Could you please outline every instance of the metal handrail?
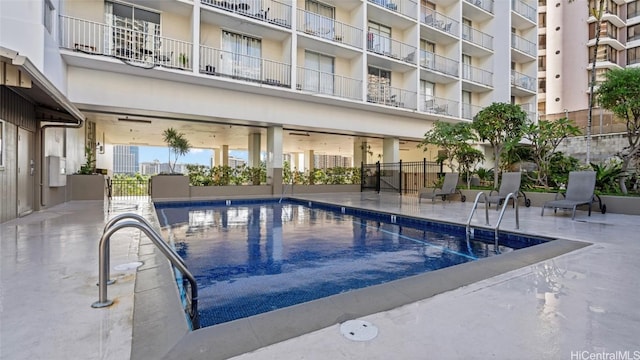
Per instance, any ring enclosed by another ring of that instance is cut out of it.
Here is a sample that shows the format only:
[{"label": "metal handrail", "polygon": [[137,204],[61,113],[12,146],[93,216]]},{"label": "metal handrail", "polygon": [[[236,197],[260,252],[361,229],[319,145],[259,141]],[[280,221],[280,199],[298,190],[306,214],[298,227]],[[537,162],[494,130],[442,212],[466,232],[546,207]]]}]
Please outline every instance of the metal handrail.
[{"label": "metal handrail", "polygon": [[[510,198],[513,198],[515,206],[516,225],[515,229],[519,229],[519,208],[517,200],[517,193],[508,193],[505,199],[495,227],[491,227],[489,222],[488,207],[489,206],[485,205],[485,226],[489,227],[494,229],[494,243],[495,251],[498,252],[498,245],[499,227],[503,218],[504,214]],[[466,236],[468,241],[471,235],[471,221],[476,210],[480,199],[482,197],[485,204],[488,204],[488,198],[484,192],[479,192],[476,197],[466,225]]]},{"label": "metal handrail", "polygon": [[[476,210],[481,196],[482,196],[486,205],[488,202],[488,198],[484,192],[479,192],[476,197],[466,225],[466,231],[467,237],[469,237],[471,233],[471,221]],[[488,208],[489,207],[485,206],[485,224],[486,226],[490,226],[489,221]]]},{"label": "metal handrail", "polygon": [[515,213],[516,219],[516,229],[519,229],[519,207],[517,199],[517,193],[508,193],[504,201],[503,205],[496,224],[495,229],[494,237],[495,241],[495,249],[498,253],[498,235],[499,227],[501,222],[507,206],[510,198],[513,198],[514,202]]},{"label": "metal handrail", "polygon": [[[151,227],[149,223],[138,215],[134,214],[121,214],[110,220],[105,227],[99,243],[99,300],[91,305],[94,308],[98,308],[107,307],[113,304],[113,300],[107,299],[107,283],[109,275],[109,243],[112,234],[123,228],[130,227],[140,229],[152,241],[175,267],[186,277],[190,284],[191,291],[190,308],[186,311],[191,319],[193,330],[200,328],[197,306],[197,284],[194,277],[185,265],[183,259],[172,249],[163,240]],[[130,218],[140,221],[131,221],[119,222],[121,219]]]}]

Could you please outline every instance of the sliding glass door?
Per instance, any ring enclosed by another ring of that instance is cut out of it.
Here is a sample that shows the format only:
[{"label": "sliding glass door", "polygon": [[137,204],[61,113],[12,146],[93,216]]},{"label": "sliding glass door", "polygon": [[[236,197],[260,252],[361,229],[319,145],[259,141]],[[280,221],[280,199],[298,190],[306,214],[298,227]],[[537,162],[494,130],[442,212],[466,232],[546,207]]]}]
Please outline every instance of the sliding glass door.
[{"label": "sliding glass door", "polygon": [[221,68],[220,73],[226,75],[259,81],[262,81],[261,66],[261,40],[243,35],[223,31],[222,46],[222,50],[220,54],[220,62]]},{"label": "sliding glass door", "polygon": [[332,95],[334,94],[334,58],[332,57],[309,51],[305,51],[305,67],[304,90]]}]

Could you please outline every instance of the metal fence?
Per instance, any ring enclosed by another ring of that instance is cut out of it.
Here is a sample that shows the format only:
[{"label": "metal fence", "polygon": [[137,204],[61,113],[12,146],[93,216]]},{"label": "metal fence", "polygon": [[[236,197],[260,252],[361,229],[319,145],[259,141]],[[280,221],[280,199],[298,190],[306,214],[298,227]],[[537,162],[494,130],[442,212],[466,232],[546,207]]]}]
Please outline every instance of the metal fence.
[{"label": "metal fence", "polygon": [[443,172],[442,165],[435,162],[430,162],[423,158],[423,161],[411,162],[386,163],[362,164],[361,177],[361,191],[372,191],[397,192],[401,194],[417,194],[419,189],[426,187],[433,187],[437,181],[439,176]]},{"label": "metal fence", "polygon": [[150,179],[113,179],[109,178],[107,181],[108,185],[108,194],[109,198],[116,197],[123,198],[121,197],[133,198],[146,197],[150,195]]}]

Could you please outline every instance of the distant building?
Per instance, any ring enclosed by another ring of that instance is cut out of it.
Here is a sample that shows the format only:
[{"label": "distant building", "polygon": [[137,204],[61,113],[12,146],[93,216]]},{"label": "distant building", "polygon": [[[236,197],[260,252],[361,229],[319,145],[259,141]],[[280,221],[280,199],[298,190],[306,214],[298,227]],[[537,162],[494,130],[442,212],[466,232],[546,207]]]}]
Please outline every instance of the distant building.
[{"label": "distant building", "polygon": [[139,170],[139,150],[138,146],[119,145],[115,145],[113,152],[113,170],[114,174],[124,174],[135,175]]},{"label": "distant building", "polygon": [[332,168],[337,167],[351,167],[352,161],[352,157],[345,157],[337,155],[314,155],[314,167],[320,169]]},{"label": "distant building", "polygon": [[[167,163],[160,163],[159,160],[155,160],[152,162],[144,162],[140,163],[140,173],[143,175],[154,175],[162,173],[170,173],[171,171],[170,165]],[[187,164],[178,163],[175,166],[174,172],[177,173],[187,174]]]}]

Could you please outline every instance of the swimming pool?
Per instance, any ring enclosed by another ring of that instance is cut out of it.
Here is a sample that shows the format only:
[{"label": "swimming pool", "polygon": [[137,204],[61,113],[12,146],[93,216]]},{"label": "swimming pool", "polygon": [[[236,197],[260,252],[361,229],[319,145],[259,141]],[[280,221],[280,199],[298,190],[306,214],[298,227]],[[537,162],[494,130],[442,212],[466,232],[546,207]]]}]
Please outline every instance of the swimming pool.
[{"label": "swimming pool", "polygon": [[[169,229],[170,237],[198,283],[200,321],[203,327],[219,324],[354,290],[381,284],[419,274],[460,264],[495,255],[491,232],[477,231],[475,240],[466,242],[464,227],[452,224],[430,222],[426,220],[318,203],[290,200],[280,203],[276,200],[264,201],[247,201],[236,200],[202,203],[175,203],[155,204],[161,225]],[[504,253],[545,242],[545,239],[528,237],[505,233],[501,235],[499,252]]]}]

